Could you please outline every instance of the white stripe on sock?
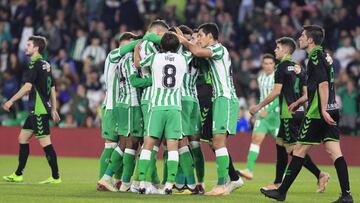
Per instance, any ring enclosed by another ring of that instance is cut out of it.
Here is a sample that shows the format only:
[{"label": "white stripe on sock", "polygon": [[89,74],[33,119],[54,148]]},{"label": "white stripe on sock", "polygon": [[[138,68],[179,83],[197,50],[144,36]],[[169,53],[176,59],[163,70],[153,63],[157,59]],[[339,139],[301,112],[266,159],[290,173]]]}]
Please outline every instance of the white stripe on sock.
[{"label": "white stripe on sock", "polygon": [[150,160],[151,158],[151,151],[149,150],[143,149],[141,152],[139,160]]},{"label": "white stripe on sock", "polygon": [[125,151],[125,153],[130,154],[135,156],[136,152],[134,149],[132,149],[126,148]]},{"label": "white stripe on sock", "polygon": [[105,143],[105,149],[111,149],[109,148],[113,149],[116,148],[117,144],[118,143],[112,142],[110,143]]},{"label": "white stripe on sock", "polygon": [[226,147],[225,147],[215,150],[216,157],[223,156],[228,156],[228,151]]},{"label": "white stripe on sock", "polygon": [[180,155],[185,153],[190,152],[189,147],[187,146],[185,146],[183,147],[178,150]]},{"label": "white stripe on sock", "polygon": [[168,151],[168,161],[174,161],[178,162],[179,160],[179,155],[178,151]]},{"label": "white stripe on sock", "polygon": [[122,157],[123,155],[123,151],[120,149],[121,148],[117,146],[115,149],[116,153],[117,151]]},{"label": "white stripe on sock", "polygon": [[249,151],[256,152],[254,153],[259,153],[260,147],[259,145],[255,144],[251,144],[250,147]]}]

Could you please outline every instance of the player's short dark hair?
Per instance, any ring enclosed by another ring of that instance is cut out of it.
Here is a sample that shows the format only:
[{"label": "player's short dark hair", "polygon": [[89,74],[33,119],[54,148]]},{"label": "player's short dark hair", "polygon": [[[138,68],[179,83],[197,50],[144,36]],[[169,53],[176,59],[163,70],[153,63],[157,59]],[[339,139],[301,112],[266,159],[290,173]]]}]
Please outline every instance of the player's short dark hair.
[{"label": "player's short dark hair", "polygon": [[149,26],[149,28],[154,28],[152,27],[159,26],[165,28],[168,30],[170,28],[168,24],[163,20],[156,20],[152,22],[151,22]]},{"label": "player's short dark hair", "polygon": [[296,44],[295,40],[289,37],[282,37],[276,40],[276,44],[280,44],[289,48],[290,54],[292,54],[296,49]]},{"label": "player's short dark hair", "polygon": [[193,28],[193,33],[198,33],[200,31],[198,30],[200,29],[196,28],[194,30]]},{"label": "player's short dark hair", "polygon": [[275,63],[275,59],[274,55],[268,53],[264,53],[266,54],[263,54],[261,60],[264,61],[266,59],[272,59]]},{"label": "player's short dark hair", "polygon": [[125,40],[133,40],[131,39],[135,40],[138,39],[138,36],[130,32],[125,32],[121,34],[118,40],[119,42],[120,43]]},{"label": "player's short dark hair", "polygon": [[163,50],[164,51],[169,51],[174,53],[177,52],[178,49],[180,44],[178,37],[173,33],[168,31],[169,32],[165,32],[161,39],[161,47]]},{"label": "player's short dark hair", "polygon": [[198,27],[199,32],[201,29],[207,36],[210,33],[212,35],[215,40],[218,40],[219,33],[219,29],[217,25],[218,24],[212,23],[205,23],[203,24]]},{"label": "player's short dark hair", "polygon": [[174,26],[171,26],[168,30],[168,31],[176,33],[176,30]]},{"label": "player's short dark hair", "polygon": [[39,36],[37,36],[34,35],[29,37],[28,41],[32,41],[34,46],[34,47],[38,47],[39,51],[39,53],[42,53],[45,49],[47,45],[47,41],[45,37],[41,36],[37,35]]},{"label": "player's short dark hair", "polygon": [[179,28],[182,32],[184,34],[192,35],[193,33],[192,28],[191,30],[188,26],[184,25],[180,25]]},{"label": "player's short dark hair", "polygon": [[307,25],[309,26],[304,26],[303,29],[304,30],[306,35],[308,38],[312,38],[315,44],[317,45],[321,45],[324,39],[325,35],[325,30],[321,27],[317,25]]}]

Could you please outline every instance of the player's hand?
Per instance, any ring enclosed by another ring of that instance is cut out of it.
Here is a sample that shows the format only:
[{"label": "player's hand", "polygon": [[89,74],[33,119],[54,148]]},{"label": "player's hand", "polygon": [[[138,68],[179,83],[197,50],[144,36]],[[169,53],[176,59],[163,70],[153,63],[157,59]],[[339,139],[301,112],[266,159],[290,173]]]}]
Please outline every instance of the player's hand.
[{"label": "player's hand", "polygon": [[57,111],[56,110],[52,110],[51,115],[52,113],[52,118],[55,123],[58,123],[60,121],[60,117]]},{"label": "player's hand", "polygon": [[300,74],[301,72],[301,66],[297,64],[296,63],[294,67],[294,71],[296,74]]},{"label": "player's hand", "polygon": [[179,28],[177,27],[175,27],[177,37],[178,37],[180,43],[182,44],[186,41],[188,40],[183,36],[183,34]]},{"label": "player's hand", "polygon": [[288,106],[288,111],[293,114],[298,108],[298,106],[299,106],[297,102],[292,102],[294,103],[290,104],[289,108]]},{"label": "player's hand", "polygon": [[259,114],[261,118],[263,118],[267,117],[268,113],[268,112],[264,110],[259,113]]},{"label": "player's hand", "polygon": [[10,108],[12,107],[13,103],[12,101],[8,101],[2,105],[2,107],[5,111],[10,112]]},{"label": "player's hand", "polygon": [[333,64],[333,60],[329,53],[328,52],[326,56],[326,60],[330,66],[331,65]]},{"label": "player's hand", "polygon": [[258,106],[259,105],[256,105],[252,107],[249,109],[249,112],[252,116],[256,114],[260,109]]},{"label": "player's hand", "polygon": [[322,114],[323,118],[327,124],[332,125],[336,125],[336,123],[327,111],[322,111]]}]

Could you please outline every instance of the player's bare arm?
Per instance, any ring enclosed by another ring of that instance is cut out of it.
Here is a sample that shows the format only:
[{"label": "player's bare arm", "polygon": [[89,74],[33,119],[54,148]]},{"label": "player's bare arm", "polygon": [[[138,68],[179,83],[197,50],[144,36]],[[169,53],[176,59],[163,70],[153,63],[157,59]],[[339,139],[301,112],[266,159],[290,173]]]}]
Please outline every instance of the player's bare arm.
[{"label": "player's bare arm", "polygon": [[282,84],[275,84],[273,89],[269,95],[262,101],[257,105],[250,108],[249,111],[251,115],[253,115],[255,114],[262,108],[273,101],[277,97],[280,95],[282,88]]},{"label": "player's bare arm", "polygon": [[303,93],[302,97],[301,97],[296,101],[289,105],[288,110],[292,113],[293,113],[302,105],[306,102],[307,102],[308,98],[307,92],[307,88],[308,87],[304,86],[302,88]]},{"label": "player's bare arm", "polygon": [[336,125],[336,123],[330,115],[326,110],[327,110],[328,99],[329,95],[328,86],[329,85],[327,81],[325,81],[319,84],[319,91],[321,106],[321,113],[325,122],[329,124],[330,125]]},{"label": "player's bare arm", "polygon": [[51,114],[54,121],[56,123],[60,121],[60,117],[57,111],[57,106],[56,91],[54,85],[51,89]]},{"label": "player's bare arm", "polygon": [[32,88],[32,84],[30,83],[25,83],[19,91],[9,100],[5,103],[3,104],[3,108],[4,110],[9,112],[11,107],[12,107],[13,103],[15,102],[30,92]]},{"label": "player's bare arm", "polygon": [[141,42],[137,44],[134,49],[134,55],[133,60],[134,58],[134,63],[135,67],[139,69],[140,67],[140,53],[139,55],[140,50],[139,49],[142,42]]}]

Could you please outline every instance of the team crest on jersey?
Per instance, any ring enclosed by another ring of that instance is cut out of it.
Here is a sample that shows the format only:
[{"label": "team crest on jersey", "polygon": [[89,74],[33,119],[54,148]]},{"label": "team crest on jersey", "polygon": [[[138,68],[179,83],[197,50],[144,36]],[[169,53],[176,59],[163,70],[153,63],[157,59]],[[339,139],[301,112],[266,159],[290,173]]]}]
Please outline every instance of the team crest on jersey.
[{"label": "team crest on jersey", "polygon": [[50,72],[51,68],[50,64],[47,62],[46,63],[42,65],[42,69],[48,71],[46,72]]}]

